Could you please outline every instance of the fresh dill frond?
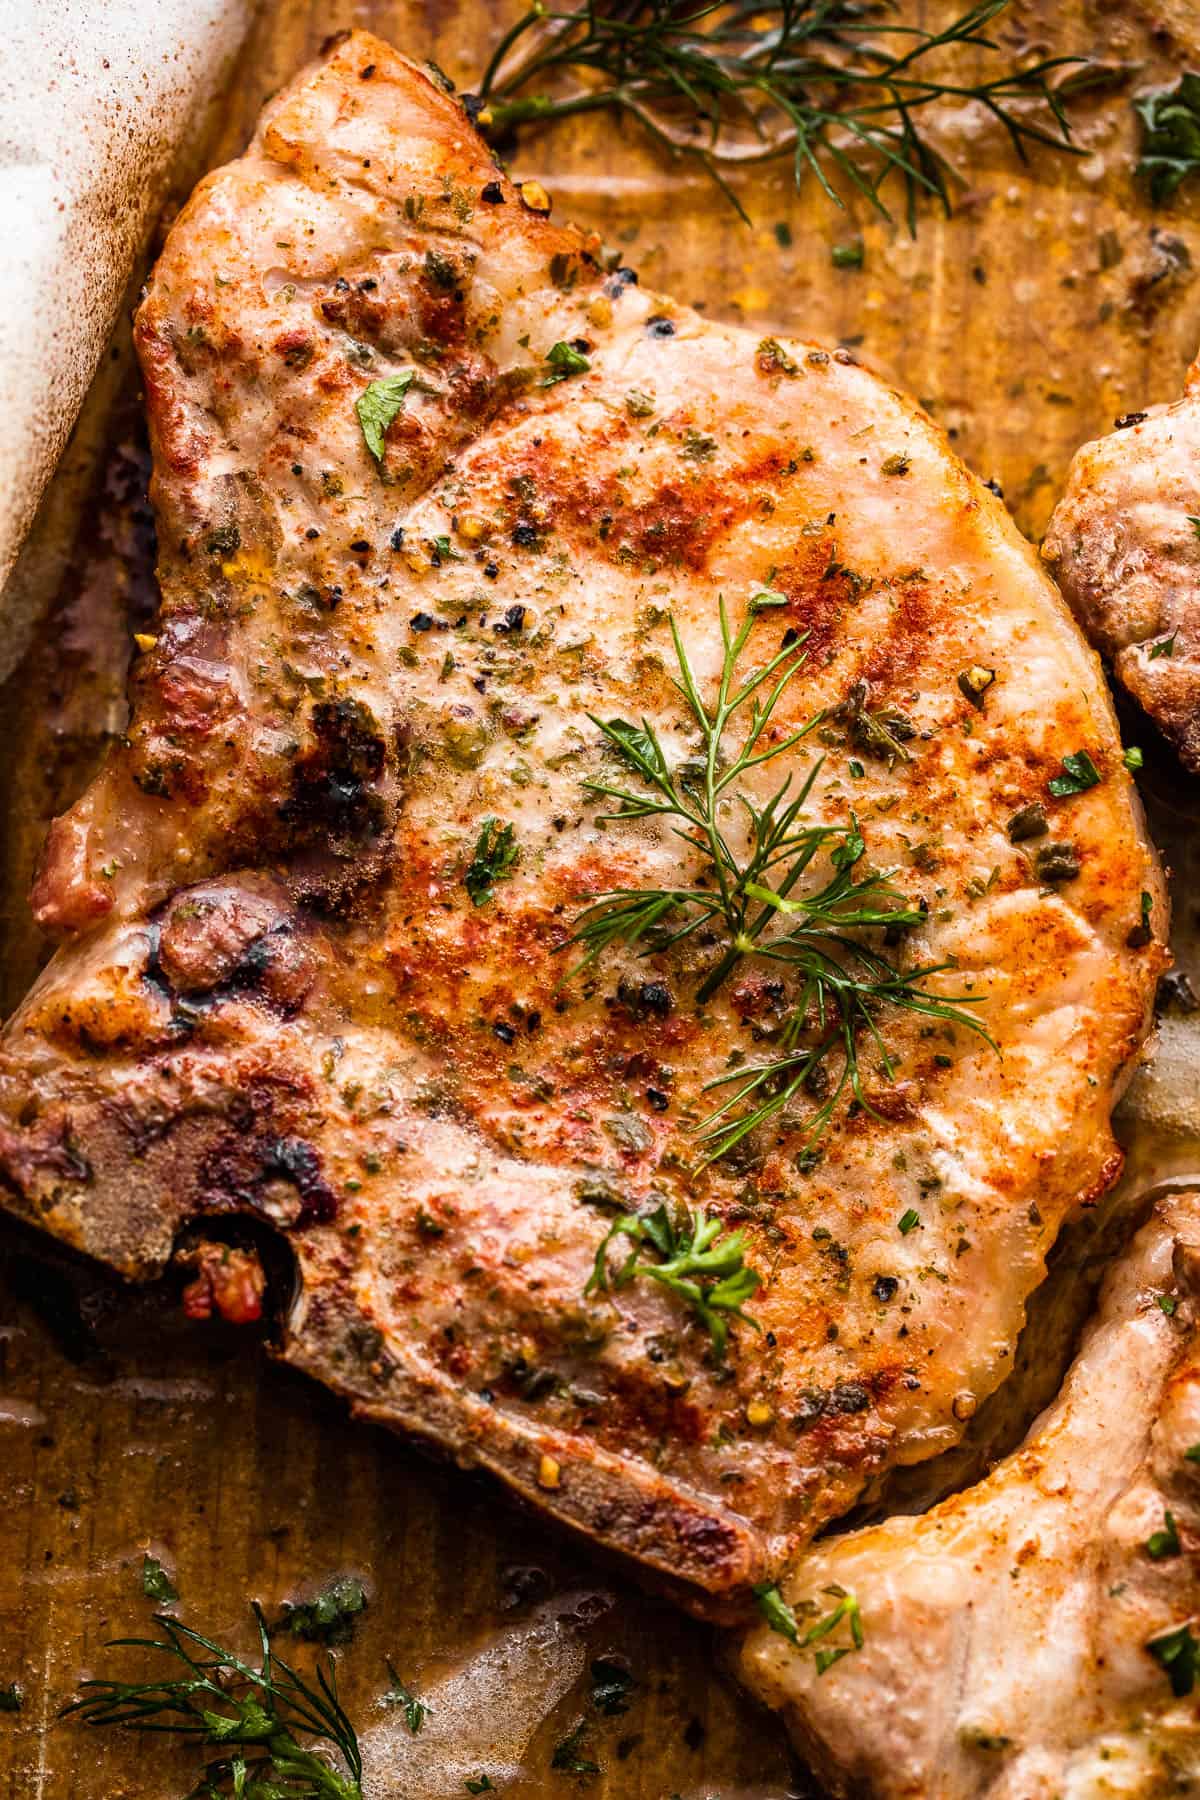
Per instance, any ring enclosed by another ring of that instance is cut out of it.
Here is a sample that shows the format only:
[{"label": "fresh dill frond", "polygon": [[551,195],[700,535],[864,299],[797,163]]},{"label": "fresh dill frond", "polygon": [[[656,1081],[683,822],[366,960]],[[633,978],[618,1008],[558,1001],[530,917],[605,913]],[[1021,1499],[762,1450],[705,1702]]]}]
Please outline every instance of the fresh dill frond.
[{"label": "fresh dill frond", "polygon": [[[273,1652],[261,1608],[254,1607],[262,1660],[257,1668],[169,1614],[154,1615],[162,1637],[115,1639],[109,1648],[131,1647],[162,1653],[185,1671],[174,1678],[135,1684],[106,1678],[80,1682],[80,1695],[63,1713],[79,1715],[88,1726],[174,1734],[221,1753],[209,1761],[187,1800],[362,1800],[362,1763],[355,1731],[339,1701],[333,1657],[318,1658],[314,1683]],[[315,1745],[330,1744],[345,1765],[342,1771]]]},{"label": "fresh dill frond", "polygon": [[[745,1263],[745,1231],[723,1232],[720,1219],[707,1217],[700,1211],[688,1212],[678,1224],[662,1204],[644,1214],[625,1214],[616,1219],[598,1247],[585,1294],[623,1288],[639,1276],[652,1279],[685,1302],[710,1334],[715,1360],[725,1359],[730,1321],[737,1317],[758,1331],[760,1325],[744,1311],[744,1303],[751,1299],[761,1284],[761,1276]],[[608,1248],[618,1237],[630,1240],[633,1248],[614,1274],[609,1272]],[[648,1247],[661,1260],[645,1261],[642,1254]]]},{"label": "fresh dill frond", "polygon": [[926,109],[939,102],[976,104],[1001,126],[1022,161],[1033,144],[1074,153],[1064,102],[1070,91],[1091,85],[1086,76],[1051,81],[1082,58],[1058,55],[1005,65],[975,80],[953,80],[940,57],[950,47],[1001,54],[988,29],[1010,0],[981,0],[938,31],[890,17],[858,0],[658,0],[591,0],[560,10],[540,0],[501,38],[469,105],[480,126],[501,139],[519,127],[601,110],[631,118],[662,146],[700,161],[745,218],[725,170],[788,157],[798,186],[809,171],[839,206],[838,180],[890,217],[882,191],[890,179],[902,189],[911,230],[921,196],[932,196],[949,211],[953,166],[924,127]]},{"label": "fresh dill frond", "polygon": [[[701,876],[693,887],[614,889],[595,898],[578,915],[570,941],[585,951],[576,975],[615,946],[644,955],[665,953],[701,929],[724,945],[696,988],[695,1003],[702,1008],[746,957],[765,961],[792,979],[776,1053],[768,1061],[738,1065],[705,1086],[728,1091],[697,1128],[705,1167],[807,1092],[819,1102],[797,1125],[803,1139],[821,1136],[845,1095],[874,1113],[862,1068],[861,1046],[874,1048],[879,1073],[894,1082],[896,1063],[883,1031],[889,1012],[906,1012],[992,1040],[971,1011],[972,995],[939,993],[925,985],[953,965],[942,963],[905,968],[856,934],[903,931],[924,921],[884,872],[866,866],[864,840],[853,812],[848,825],[810,823],[802,816],[824,761],[818,757],[793,789],[793,771],[763,804],[744,786],[747,773],[796,749],[823,721],[821,712],[776,739],[765,735],[784,692],[805,661],[803,639],[788,633],[779,649],[745,679],[738,676],[739,661],[760,615],[784,603],[782,595],[766,589],[752,596],[741,628],[733,633],[723,596],[717,603],[724,656],[715,699],[705,703],[674,617],[669,620],[679,673],[674,683],[701,738],[701,757],[674,766],[650,721],[592,718],[609,749],[639,785],[601,779],[584,782],[585,790],[609,803],[605,822],[660,818],[701,860]],[[888,713],[886,733],[874,714],[870,731],[878,755],[907,760],[912,724]],[[861,695],[849,711],[852,724],[868,717]],[[740,746],[729,743],[730,728],[745,722]]]}]

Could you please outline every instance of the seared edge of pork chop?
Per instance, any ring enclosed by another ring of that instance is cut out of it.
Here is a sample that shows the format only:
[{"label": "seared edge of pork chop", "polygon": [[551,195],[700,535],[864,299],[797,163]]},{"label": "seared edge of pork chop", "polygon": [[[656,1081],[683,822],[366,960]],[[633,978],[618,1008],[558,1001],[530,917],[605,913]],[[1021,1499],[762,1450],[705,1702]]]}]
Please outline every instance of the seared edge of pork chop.
[{"label": "seared edge of pork chop", "polygon": [[1166,735],[1189,770],[1200,772],[1200,509],[1200,363],[1189,369],[1183,399],[1130,415],[1115,433],[1082,447],[1071,462],[1064,493],[1052,517],[1043,546],[1044,555],[1086,632],[1111,663],[1116,676]]},{"label": "seared edge of pork chop", "polygon": [[[253,1216],[287,1237],[301,1278],[282,1352],[371,1413],[493,1467],[542,1506],[705,1595],[736,1603],[889,1467],[937,1455],[1007,1372],[1026,1301],[1064,1217],[1095,1199],[1120,1166],[1109,1115],[1147,1030],[1167,911],[1098,665],[1001,505],[964,470],[925,415],[841,354],[716,326],[602,269],[580,235],[555,231],[498,172],[452,99],[378,40],[354,34],[270,105],[247,157],[208,178],[174,226],[138,320],[154,443],[164,599],[157,644],[135,671],[130,739],[52,836],[37,893],[41,917],[69,938],[8,1028],[0,1061],[0,1155],[12,1207],[133,1276],[155,1273],[188,1223]],[[805,657],[772,723],[778,744],[821,711],[820,736],[746,782],[757,805],[823,757],[810,798],[815,823],[850,830],[923,920],[893,954],[974,1008],[993,1042],[933,1019],[885,1016],[895,1078],[869,1053],[862,1106],[844,1108],[814,1149],[807,1095],[721,1163],[698,1174],[694,1126],[714,1102],[705,1084],[773,1050],[790,990],[753,961],[701,1008],[694,996],[716,953],[700,936],[644,959],[619,947],[565,983],[579,910],[612,886],[693,883],[704,867],[655,819],[604,824],[582,784],[615,774],[595,719],[648,717],[680,764],[696,752],[671,676],[670,613],[710,694],[720,665],[719,594],[738,625],[765,582],[774,598],[753,628],[750,667],[805,633]],[[615,1215],[661,1205],[712,1208],[763,1280],[723,1359],[696,1314],[650,1279],[587,1293],[596,1248]],[[511,824],[517,859],[479,905],[466,883],[485,818]],[[375,456],[355,414],[369,381],[410,384]],[[1099,780],[1065,796],[1049,786],[1082,750]]]},{"label": "seared edge of pork chop", "polygon": [[[1200,1774],[1200,1712],[1188,1672],[1200,1650],[1200,1193],[1162,1199],[1122,1260],[1112,1270],[1059,1397],[1034,1424],[1021,1448],[982,1482],[918,1517],[899,1519],[831,1541],[798,1561],[783,1586],[805,1629],[833,1606],[832,1585],[853,1592],[861,1609],[863,1645],[819,1674],[812,1648],[801,1650],[764,1624],[747,1636],[740,1654],[740,1676],[770,1704],[783,1709],[792,1732],[837,1793],[898,1800],[1056,1800],[1113,1794],[1150,1800],[1191,1790]],[[849,1644],[844,1628],[821,1644]]]}]

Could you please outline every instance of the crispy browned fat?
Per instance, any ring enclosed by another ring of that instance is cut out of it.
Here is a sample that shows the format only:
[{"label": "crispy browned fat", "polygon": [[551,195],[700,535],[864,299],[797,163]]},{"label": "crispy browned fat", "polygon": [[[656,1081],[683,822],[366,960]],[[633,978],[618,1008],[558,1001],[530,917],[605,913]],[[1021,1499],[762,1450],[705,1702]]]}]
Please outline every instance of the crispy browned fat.
[{"label": "crispy browned fat", "polygon": [[[731,1608],[891,1466],[936,1455],[1008,1371],[1025,1304],[1063,1219],[1102,1192],[1120,1166],[1109,1114],[1147,1029],[1166,911],[1099,666],[1027,544],[922,411],[840,353],[718,325],[646,291],[502,175],[453,96],[379,40],[350,34],[270,103],[246,156],[205,180],[173,227],[137,320],[153,443],[163,605],[155,643],[136,662],[128,739],[49,839],[34,905],[63,944],[2,1040],[0,1153],[10,1209],[136,1278],[161,1271],[183,1227],[247,1214],[286,1237],[299,1273],[280,1352],[377,1418],[493,1470],[547,1511],[638,1559],[699,1606]],[[672,614],[709,698],[722,660],[718,596],[737,627],[765,583],[777,598],[754,622],[748,667],[805,632],[807,658],[770,723],[773,745],[823,708],[820,730],[745,778],[757,803],[822,757],[805,816],[849,828],[923,921],[891,952],[903,966],[950,964],[927,988],[964,997],[992,1038],[884,1007],[894,1076],[862,1036],[863,1104],[841,1105],[819,1143],[804,1131],[819,1096],[806,1094],[702,1172],[695,1126],[719,1099],[705,1084],[769,1054],[795,988],[787,969],[751,956],[702,1004],[696,993],[723,948],[713,931],[646,957],[618,944],[579,976],[568,940],[587,902],[611,888],[695,884],[704,860],[656,817],[605,824],[585,784],[619,774],[594,718],[650,719],[676,765],[696,755],[696,735],[673,682]],[[597,1247],[615,1216],[659,1205],[710,1209],[762,1279],[722,1356],[694,1305],[650,1276],[585,1294]],[[488,819],[516,857],[493,882],[467,882]],[[1047,785],[1082,750],[1100,779],[1064,798]]]}]

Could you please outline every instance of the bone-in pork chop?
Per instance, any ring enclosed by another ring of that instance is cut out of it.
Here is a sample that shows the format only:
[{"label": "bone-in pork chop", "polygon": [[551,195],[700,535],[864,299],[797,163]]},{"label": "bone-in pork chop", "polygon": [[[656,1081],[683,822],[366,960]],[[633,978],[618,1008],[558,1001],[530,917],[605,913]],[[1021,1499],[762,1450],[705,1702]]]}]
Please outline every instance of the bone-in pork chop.
[{"label": "bone-in pork chop", "polygon": [[847,1617],[803,1649],[766,1624],[749,1634],[740,1668],[748,1685],[786,1712],[794,1732],[838,1794],[871,1795],[883,1800],[1159,1800],[1196,1791],[1200,1765],[1200,1195],[1165,1199],[1112,1273],[1058,1400],[1037,1421],[1021,1448],[984,1481],[924,1514],[850,1534],[800,1560],[786,1584],[800,1639],[843,1603],[828,1590],[839,1588],[856,1601],[861,1649],[854,1648]]},{"label": "bone-in pork chop", "polygon": [[[50,836],[34,904],[63,944],[3,1038],[0,1149],[10,1208],[136,1278],[161,1271],[185,1227],[252,1215],[286,1237],[299,1273],[281,1352],[376,1418],[434,1440],[678,1584],[695,1604],[734,1605],[891,1466],[936,1455],[1007,1372],[1026,1301],[1063,1219],[1102,1192],[1119,1165],[1109,1114],[1146,1031],[1166,911],[1098,663],[1008,517],[922,412],[839,353],[709,323],[600,265],[598,244],[548,223],[542,190],[509,182],[440,83],[369,36],[352,34],[271,103],[245,157],[205,180],[173,228],[137,320],[153,442],[163,604],[156,642],[137,661],[128,739]],[[256,1310],[254,1270],[196,1247],[191,1309]],[[777,656],[775,712],[745,703],[707,743],[700,718]],[[793,798],[800,801],[774,862],[748,859]],[[664,780],[690,819],[653,810]],[[655,915],[622,931],[621,905]],[[686,697],[673,628],[695,681]]]},{"label": "bone-in pork chop", "polygon": [[1116,676],[1168,737],[1189,769],[1200,773],[1200,359],[1190,369],[1184,395],[1179,401],[1126,416],[1111,435],[1082,447],[1072,461],[1063,497],[1053,516],[1042,550],[1086,632],[1111,663]]}]

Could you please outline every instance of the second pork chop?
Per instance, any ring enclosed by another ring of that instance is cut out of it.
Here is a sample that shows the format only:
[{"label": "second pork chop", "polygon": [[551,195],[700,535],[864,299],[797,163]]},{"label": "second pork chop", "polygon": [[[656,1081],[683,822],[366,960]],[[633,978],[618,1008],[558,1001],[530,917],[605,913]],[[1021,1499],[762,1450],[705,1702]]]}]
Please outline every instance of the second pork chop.
[{"label": "second pork chop", "polygon": [[[1166,911],[1098,664],[1009,520],[921,412],[840,354],[713,325],[598,266],[597,246],[545,222],[545,195],[504,179],[450,95],[378,40],[353,34],[273,101],[245,158],[206,180],[172,230],[138,321],[154,447],[163,606],[157,639],[136,668],[129,738],[50,839],[34,902],[64,944],[6,1032],[0,1076],[0,1155],[9,1207],[134,1277],[156,1273],[187,1226],[248,1214],[287,1237],[299,1275],[281,1352],[376,1418],[431,1438],[682,1586],[695,1604],[734,1605],[890,1467],[937,1454],[1007,1373],[1026,1301],[1063,1219],[1101,1193],[1119,1166],[1109,1115],[1147,1028]],[[728,927],[773,797],[789,776],[788,804],[812,778],[784,860],[758,868],[745,931]],[[701,720],[774,657],[785,688],[748,759],[749,701],[707,750]],[[618,892],[663,897],[641,935],[613,930]],[[792,930],[828,965],[815,987],[779,946]],[[665,783],[706,829],[654,810]],[[838,972],[874,983],[858,1013]]]}]

